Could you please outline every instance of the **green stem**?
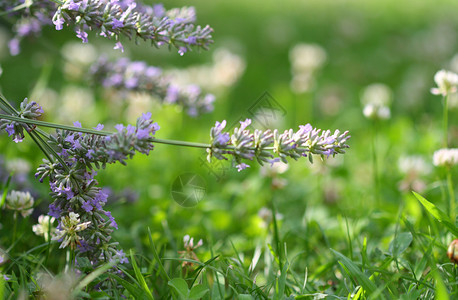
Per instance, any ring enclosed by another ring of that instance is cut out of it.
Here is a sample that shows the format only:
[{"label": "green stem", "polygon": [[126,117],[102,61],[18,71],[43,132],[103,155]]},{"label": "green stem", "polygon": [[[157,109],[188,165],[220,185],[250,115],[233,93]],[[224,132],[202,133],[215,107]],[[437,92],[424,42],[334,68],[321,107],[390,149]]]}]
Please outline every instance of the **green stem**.
[{"label": "green stem", "polygon": [[377,152],[377,140],[376,142],[377,136],[377,120],[376,120],[371,124],[373,125],[372,140],[372,155],[373,175],[373,179],[375,195],[374,195],[376,203],[378,203],[380,199],[380,186],[378,173]]},{"label": "green stem", "polygon": [[444,147],[447,148],[448,148],[448,100],[449,96],[448,95],[443,97],[443,127],[444,143]]},{"label": "green stem", "polygon": [[[83,128],[76,127],[58,124],[37,120],[23,118],[15,116],[0,114],[0,119],[5,119],[22,123],[29,124],[51,128],[66,130],[71,131],[79,132],[104,136],[112,135],[114,132],[103,131],[99,131],[91,129]],[[212,146],[209,144],[190,142],[174,140],[169,140],[153,138],[153,143],[158,143],[172,145],[200,148],[208,148]],[[46,133],[43,134],[47,135]]]},{"label": "green stem", "polygon": [[447,184],[449,196],[449,207],[450,211],[449,213],[452,221],[454,225],[456,222],[456,207],[454,190],[452,178],[452,174],[450,168],[447,168]]}]

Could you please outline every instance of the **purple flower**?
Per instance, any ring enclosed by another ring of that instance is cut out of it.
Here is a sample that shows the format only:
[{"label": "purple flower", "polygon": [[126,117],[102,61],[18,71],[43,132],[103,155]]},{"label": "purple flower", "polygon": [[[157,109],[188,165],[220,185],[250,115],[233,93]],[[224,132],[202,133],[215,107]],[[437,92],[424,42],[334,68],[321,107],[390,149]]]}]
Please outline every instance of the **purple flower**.
[{"label": "purple flower", "polygon": [[143,113],[141,117],[143,120],[147,121],[151,119],[152,115],[152,113],[150,112],[146,112],[148,113]]},{"label": "purple flower", "polygon": [[126,129],[127,129],[127,134],[132,135],[135,133],[136,129],[136,127],[129,124]]},{"label": "purple flower", "polygon": [[185,47],[180,47],[178,51],[179,55],[182,56],[189,50]]},{"label": "purple flower", "polygon": [[14,134],[15,133],[14,126],[12,123],[10,124],[8,124],[5,129],[8,134],[8,136],[10,136]]},{"label": "purple flower", "polygon": [[56,206],[57,205],[53,203],[49,205],[49,210],[48,215],[57,219],[59,219],[62,213],[62,209],[61,208]]},{"label": "purple flower", "polygon": [[73,192],[70,186],[65,188],[64,188],[62,192],[67,196],[67,200],[69,200],[73,198],[75,194]]},{"label": "purple flower", "polygon": [[149,137],[149,130],[147,129],[138,129],[137,132],[137,136],[136,134],[137,139],[145,139]]},{"label": "purple flower", "polygon": [[9,50],[11,55],[14,56],[18,55],[20,51],[19,40],[15,38],[14,38],[10,40],[8,44]]},{"label": "purple flower", "polygon": [[113,49],[115,50],[120,49],[122,53],[124,52],[124,48],[121,42],[118,41],[115,45]]},{"label": "purple flower", "polygon": [[96,127],[92,128],[94,129],[98,131],[99,131],[103,130],[104,126],[104,125],[99,123]]},{"label": "purple flower", "polygon": [[112,26],[113,31],[115,29],[124,27],[124,25],[123,21],[117,20],[119,19],[114,18],[111,24]]},{"label": "purple flower", "polygon": [[82,41],[82,43],[88,43],[88,38],[87,40],[88,35],[87,32],[84,31],[80,29],[79,29],[75,32],[77,33],[77,37],[81,39]]},{"label": "purple flower", "polygon": [[245,130],[251,123],[252,122],[251,119],[246,119],[244,122],[240,121],[241,126],[240,127],[239,132]]},{"label": "purple flower", "polygon": [[68,5],[68,8],[69,10],[78,11],[81,4],[82,3],[76,3],[72,0],[71,0]]},{"label": "purple flower", "polygon": [[117,222],[116,224],[114,217],[110,214],[112,213],[108,211],[104,211],[104,213],[109,219],[111,223],[110,222],[110,226],[114,227],[114,228],[118,229],[118,227]]},{"label": "purple flower", "polygon": [[78,128],[82,128],[82,126],[80,122],[79,121],[75,121],[73,124],[73,126]]},{"label": "purple flower", "polygon": [[190,45],[194,45],[197,44],[197,37],[193,36],[190,36],[186,38],[185,41],[187,43]]},{"label": "purple flower", "polygon": [[120,133],[124,130],[124,125],[120,124],[118,124],[114,126],[116,130]]},{"label": "purple flower", "polygon": [[95,151],[93,149],[89,149],[85,156],[89,158],[89,159],[93,159],[94,158],[93,154],[95,154]]},{"label": "purple flower", "polygon": [[250,166],[244,163],[240,163],[242,164],[238,164],[236,167],[238,171],[239,172],[249,167],[250,167]]},{"label": "purple flower", "polygon": [[81,207],[87,212],[91,212],[93,210],[93,206],[91,205],[90,201],[85,201]]},{"label": "purple flower", "polygon": [[60,18],[56,18],[58,19],[53,20],[53,24],[55,25],[56,30],[61,30],[63,29],[64,19]]}]

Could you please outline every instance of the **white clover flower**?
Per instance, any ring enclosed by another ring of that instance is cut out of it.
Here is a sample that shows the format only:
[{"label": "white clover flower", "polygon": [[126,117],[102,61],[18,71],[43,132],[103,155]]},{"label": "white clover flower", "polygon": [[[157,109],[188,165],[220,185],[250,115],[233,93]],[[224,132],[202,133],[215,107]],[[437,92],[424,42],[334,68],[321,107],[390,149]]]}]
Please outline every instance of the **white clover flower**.
[{"label": "white clover flower", "polygon": [[436,151],[433,156],[433,163],[435,166],[446,167],[450,167],[455,165],[458,164],[458,148],[444,148]]},{"label": "white clover flower", "polygon": [[8,172],[18,174],[28,174],[31,168],[30,163],[27,161],[23,159],[11,159],[13,160],[8,160],[6,163],[6,168]]},{"label": "white clover flower", "polygon": [[411,155],[413,156],[401,156],[398,161],[398,168],[401,173],[406,174],[428,175],[431,171],[431,165],[427,163],[423,157],[421,156],[415,155]]},{"label": "white clover flower", "polygon": [[77,244],[80,244],[81,237],[77,233],[86,229],[92,222],[86,222],[80,223],[79,214],[72,212],[70,212],[68,216],[61,217],[61,222],[60,229],[57,229],[55,234],[52,238],[52,240],[58,240],[63,239],[61,244],[59,248],[64,248],[69,245],[73,249],[75,249]]},{"label": "white clover flower", "polygon": [[14,190],[6,196],[6,208],[15,211],[15,213],[14,218],[18,212],[24,217],[28,216],[32,213],[33,209],[34,199],[30,194],[29,192],[14,191]]},{"label": "white clover flower", "polygon": [[365,88],[363,92],[361,97],[361,101],[364,107],[363,109],[363,113],[366,118],[373,119],[378,119],[385,120],[390,118],[391,116],[389,105],[391,104],[392,98],[392,93],[391,89],[387,86],[383,84],[379,83],[375,83],[370,85]]},{"label": "white clover flower", "polygon": [[32,226],[32,230],[36,235],[40,236],[44,236],[45,241],[49,241],[49,233],[53,234],[54,233],[56,229],[52,226],[52,224],[55,220],[55,218],[47,215],[40,215],[38,219],[38,224]]},{"label": "white clover flower", "polygon": [[324,64],[327,58],[326,51],[321,46],[314,44],[308,44],[303,43],[295,45],[290,51],[289,55],[291,66],[292,79],[290,85],[293,92],[298,93],[303,93],[312,89],[315,84],[315,74]]},{"label": "white clover flower", "polygon": [[203,241],[201,238],[198,242],[194,247],[194,239],[189,236],[190,235],[185,235],[183,238],[184,245],[187,250],[190,251],[191,251],[203,245]]},{"label": "white clover flower", "polygon": [[289,55],[290,60],[292,67],[294,71],[309,71],[313,72],[318,69],[322,67],[325,62],[327,58],[326,52],[321,46],[316,44],[311,44],[301,43],[296,45],[290,50]]},{"label": "white clover flower", "polygon": [[440,70],[435,74],[434,79],[435,83],[437,84],[437,88],[431,88],[431,93],[435,95],[441,95],[445,96],[449,94],[454,93],[457,91],[458,81],[458,74],[457,74],[453,72],[444,70]]}]

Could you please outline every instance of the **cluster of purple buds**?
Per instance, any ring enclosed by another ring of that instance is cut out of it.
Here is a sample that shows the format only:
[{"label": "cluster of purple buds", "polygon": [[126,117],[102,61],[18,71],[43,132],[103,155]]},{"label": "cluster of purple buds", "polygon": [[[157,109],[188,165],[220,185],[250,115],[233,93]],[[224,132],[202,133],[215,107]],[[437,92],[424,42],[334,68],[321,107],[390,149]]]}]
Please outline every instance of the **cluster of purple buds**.
[{"label": "cluster of purple buds", "polygon": [[[0,119],[0,130],[5,130],[8,134],[8,135],[12,137],[13,141],[17,143],[23,141],[24,137],[24,133],[23,129],[29,130],[33,130],[33,126],[28,125],[19,122],[6,120],[4,119]],[[26,97],[20,105],[20,111],[18,117],[26,118],[31,119],[38,119],[43,113],[43,108],[33,101],[29,103]]]},{"label": "cluster of purple buds", "polygon": [[122,58],[112,63],[102,56],[91,68],[91,81],[95,83],[100,83],[105,87],[125,91],[127,90],[143,92],[152,95],[168,104],[175,104],[181,106],[190,116],[196,116],[213,110],[214,95],[203,93],[198,85],[191,85],[184,87],[174,84],[172,78],[165,76],[160,68],[148,65],[144,62],[140,61],[131,61],[126,58]]},{"label": "cluster of purple buds", "polygon": [[[293,129],[286,130],[281,134],[277,129],[264,131],[256,129],[253,132],[246,128],[251,124],[251,119],[247,119],[241,123],[240,127],[235,128],[232,135],[224,131],[227,121],[217,122],[210,132],[211,142],[211,147],[207,148],[207,158],[210,163],[212,157],[222,160],[226,160],[228,155],[232,156],[237,164],[238,172],[250,166],[242,161],[255,159],[262,165],[267,162],[272,163],[282,160],[286,164],[288,157],[296,160],[302,157],[308,157],[310,162],[313,163],[313,154],[320,155],[322,159],[327,158],[331,155],[341,154],[346,153],[344,149],[350,147],[346,143],[350,136],[348,131],[341,133],[337,129],[332,135],[330,130],[323,131],[320,129],[313,128],[310,124],[299,126],[299,130],[295,132]],[[276,154],[276,158],[272,152]]]},{"label": "cluster of purple buds", "polygon": [[46,0],[40,1],[31,1],[17,0],[15,1],[0,1],[0,10],[8,13],[9,18],[19,18],[14,24],[12,29],[15,36],[10,40],[8,44],[11,55],[17,55],[20,51],[20,41],[26,37],[36,37],[40,35],[43,27],[52,24],[51,20],[56,8],[56,4],[51,1]]},{"label": "cluster of purple buds", "polygon": [[[55,135],[50,137],[49,143],[57,152],[60,160],[43,160],[35,175],[41,182],[48,177],[51,190],[50,194],[53,200],[49,207],[49,215],[59,220],[58,232],[60,233],[58,239],[62,243],[61,248],[69,245],[77,250],[80,256],[86,257],[94,264],[100,262],[101,258],[113,260],[119,256],[119,252],[116,248],[117,243],[110,241],[113,229],[117,229],[117,225],[111,213],[104,209],[108,196],[105,190],[97,186],[98,182],[94,178],[97,169],[104,168],[107,163],[120,162],[124,165],[126,159],[130,158],[137,152],[148,154],[153,148],[153,136],[160,127],[151,120],[151,113],[147,113],[138,118],[136,126],[124,126],[120,124],[116,125],[117,133],[107,135],[89,134],[78,132],[79,122],[74,123],[76,131],[62,130],[57,130]],[[99,124],[94,130],[103,130],[103,125]]]},{"label": "cluster of purple buds", "polygon": [[195,19],[195,9],[186,7],[166,11],[161,4],[152,7],[140,4],[132,0],[66,0],[58,8],[52,19],[57,30],[63,29],[64,24],[75,26],[76,34],[84,43],[88,43],[88,30],[98,32],[102,37],[113,38],[117,41],[115,48],[124,50],[119,37],[123,35],[131,39],[149,41],[156,47],[167,45],[176,47],[181,56],[193,47],[208,49],[209,44],[213,42],[211,38],[212,29],[208,25],[204,27],[194,25]]}]

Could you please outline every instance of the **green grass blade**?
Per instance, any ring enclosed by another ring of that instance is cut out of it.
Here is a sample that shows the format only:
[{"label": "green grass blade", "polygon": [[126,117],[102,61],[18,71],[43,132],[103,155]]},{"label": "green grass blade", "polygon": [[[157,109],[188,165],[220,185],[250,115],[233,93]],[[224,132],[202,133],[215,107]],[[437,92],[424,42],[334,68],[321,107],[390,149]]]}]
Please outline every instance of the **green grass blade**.
[{"label": "green grass blade", "polygon": [[131,263],[133,267],[136,277],[140,285],[140,286],[145,293],[148,299],[154,299],[154,298],[150,290],[147,285],[145,280],[140,270],[137,265],[133,254],[133,250],[131,249],[130,251]]},{"label": "green grass blade", "polygon": [[348,258],[342,254],[332,249],[331,250],[337,257],[340,264],[348,271],[349,275],[356,279],[357,283],[362,286],[365,291],[369,294],[373,293],[377,288],[373,282],[364,274],[363,273],[355,263]]},{"label": "green grass blade", "polygon": [[441,210],[432,203],[427,200],[423,197],[415,192],[412,192],[415,196],[429,213],[440,222],[446,226],[455,237],[458,237],[458,229],[452,222],[448,216]]},{"label": "green grass blade", "polygon": [[172,280],[171,279],[168,275],[163,266],[161,262],[161,260],[158,254],[154,243],[152,237],[151,232],[149,226],[148,228],[148,235],[154,257],[158,264],[159,270],[164,278],[168,281]]}]

